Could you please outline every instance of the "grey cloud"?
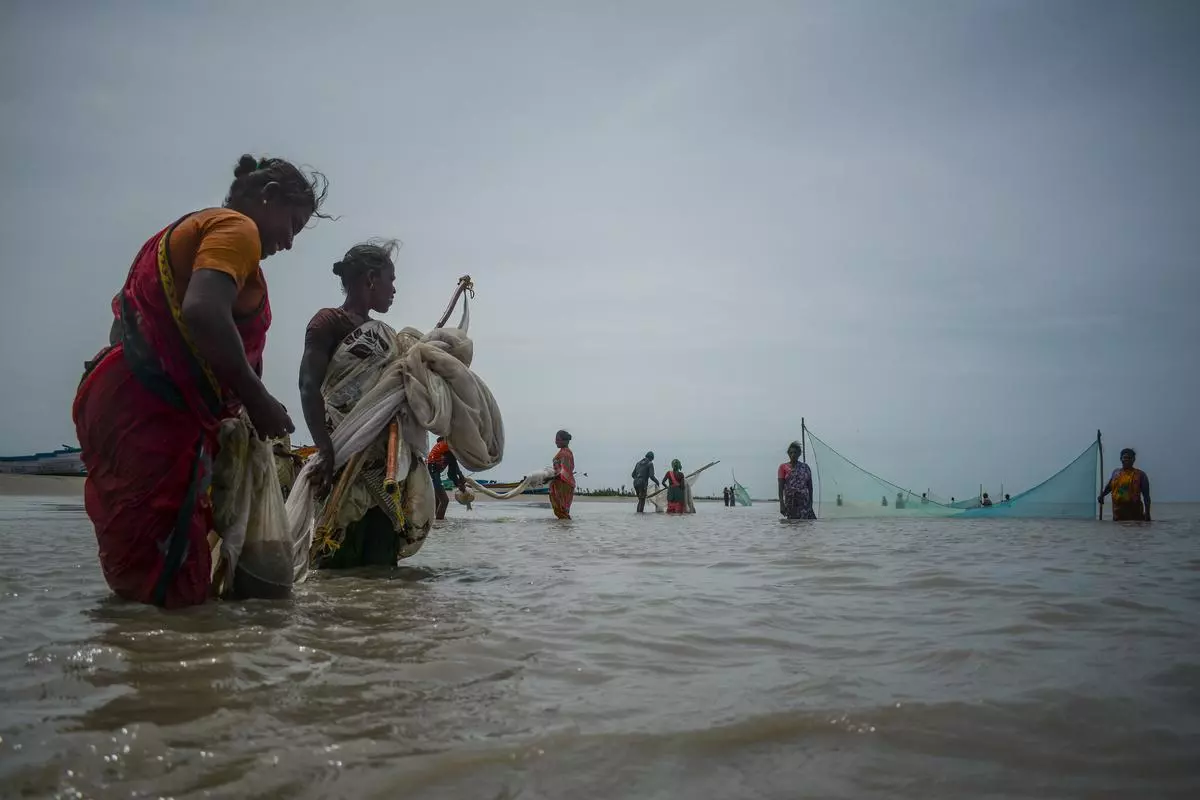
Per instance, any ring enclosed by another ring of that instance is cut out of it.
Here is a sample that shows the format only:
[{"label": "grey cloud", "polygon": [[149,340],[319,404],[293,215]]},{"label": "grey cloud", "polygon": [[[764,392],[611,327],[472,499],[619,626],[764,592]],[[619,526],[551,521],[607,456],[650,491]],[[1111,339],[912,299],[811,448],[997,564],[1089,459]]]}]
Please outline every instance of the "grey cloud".
[{"label": "grey cloud", "polygon": [[0,450],[16,453],[72,440],[69,406],[82,362],[103,343],[110,300],[141,242],[183,212],[221,202],[235,158],[244,151],[277,153],[321,168],[333,181],[329,209],[343,217],[302,234],[294,251],[265,261],[275,312],[264,377],[299,418],[296,376],[304,326],[315,309],[341,301],[329,266],[352,243],[378,234],[402,237],[398,302],[388,321],[428,328],[461,273],[476,277],[476,364],[504,409],[510,450],[498,474],[512,478],[549,460],[554,429],[569,427],[590,485],[620,484],[645,449],[695,465],[716,457],[726,462],[702,487],[727,482],[726,465],[759,494],[772,492],[774,468],[804,415],[827,442],[894,481],[962,495],[980,481],[1028,486],[1068,462],[1101,427],[1114,447],[1134,443],[1161,496],[1194,497],[1197,443],[1192,428],[1200,381],[1189,367],[1199,334],[1196,272],[1200,113],[1195,96],[1200,15],[1189,2],[882,2],[567,4],[255,4],[7,4],[0,31],[0,109],[6,192],[0,230],[5,353]]}]

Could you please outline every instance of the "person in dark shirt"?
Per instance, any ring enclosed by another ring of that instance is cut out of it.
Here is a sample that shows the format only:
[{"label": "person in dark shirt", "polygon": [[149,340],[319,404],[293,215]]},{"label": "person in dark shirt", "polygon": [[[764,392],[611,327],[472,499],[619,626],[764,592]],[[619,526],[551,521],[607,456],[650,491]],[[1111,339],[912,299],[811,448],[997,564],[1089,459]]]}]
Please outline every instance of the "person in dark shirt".
[{"label": "person in dark shirt", "polygon": [[648,484],[652,480],[658,488],[660,484],[654,473],[654,453],[651,451],[646,453],[644,458],[638,461],[633,470],[632,475],[634,489],[638,500],[636,513],[644,513]]}]

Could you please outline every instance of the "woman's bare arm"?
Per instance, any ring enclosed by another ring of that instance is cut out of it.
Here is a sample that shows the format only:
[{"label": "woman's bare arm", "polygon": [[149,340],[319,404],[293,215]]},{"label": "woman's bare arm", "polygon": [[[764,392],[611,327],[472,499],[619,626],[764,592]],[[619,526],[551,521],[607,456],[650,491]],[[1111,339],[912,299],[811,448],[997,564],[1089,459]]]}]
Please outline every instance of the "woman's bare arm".
[{"label": "woman's bare arm", "polygon": [[316,445],[320,449],[332,447],[331,437],[325,426],[325,405],[321,391],[321,387],[325,379],[330,361],[330,355],[324,348],[306,344],[302,357],[299,374],[299,387],[304,418]]},{"label": "woman's bare arm", "polygon": [[243,402],[251,402],[267,392],[247,359],[241,336],[236,327],[232,310],[238,291],[236,283],[229,275],[216,270],[204,269],[195,271],[190,281],[182,304],[182,316],[199,354],[210,366],[221,384],[232,389]]}]

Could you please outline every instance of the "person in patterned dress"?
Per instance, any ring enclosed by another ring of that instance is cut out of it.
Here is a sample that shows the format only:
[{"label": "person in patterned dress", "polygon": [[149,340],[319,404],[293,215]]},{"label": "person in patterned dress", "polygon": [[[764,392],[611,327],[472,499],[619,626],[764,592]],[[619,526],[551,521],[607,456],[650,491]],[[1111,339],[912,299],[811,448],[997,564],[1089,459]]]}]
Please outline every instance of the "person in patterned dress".
[{"label": "person in patterned dress", "polygon": [[790,461],[782,463],[778,470],[780,513],[788,519],[816,519],[812,504],[813,486],[811,470],[801,459],[802,447],[798,441],[793,441],[786,450]]}]

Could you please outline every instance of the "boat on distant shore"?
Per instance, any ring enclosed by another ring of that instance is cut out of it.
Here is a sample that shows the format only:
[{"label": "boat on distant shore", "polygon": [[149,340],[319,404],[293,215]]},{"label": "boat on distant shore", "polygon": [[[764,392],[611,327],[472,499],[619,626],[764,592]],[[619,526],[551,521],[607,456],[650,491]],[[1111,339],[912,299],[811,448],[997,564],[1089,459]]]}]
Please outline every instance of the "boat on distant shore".
[{"label": "boat on distant shore", "polygon": [[19,456],[0,456],[0,474],[15,474],[61,476],[86,476],[86,470],[81,459],[81,449],[63,445],[59,450]]}]

